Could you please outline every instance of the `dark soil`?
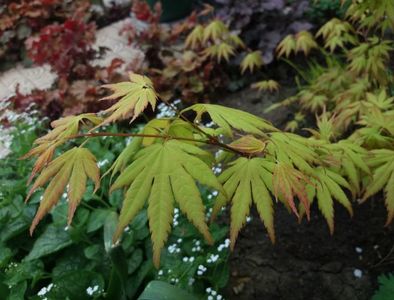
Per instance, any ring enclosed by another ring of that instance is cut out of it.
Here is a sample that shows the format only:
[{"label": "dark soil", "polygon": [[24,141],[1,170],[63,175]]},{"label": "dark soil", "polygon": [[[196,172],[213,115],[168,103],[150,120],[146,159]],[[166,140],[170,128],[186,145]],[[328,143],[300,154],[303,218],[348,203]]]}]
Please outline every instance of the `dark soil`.
[{"label": "dark soil", "polygon": [[[384,228],[387,213],[381,196],[362,205],[354,204],[354,215],[352,219],[340,205],[335,205],[335,234],[330,236],[326,222],[316,207],[312,207],[311,221],[304,220],[301,224],[280,204],[276,205],[275,215],[276,245],[272,244],[267,236],[266,231],[255,210],[253,210],[251,223],[246,226],[239,236],[235,250],[231,258],[231,277],[226,293],[226,299],[248,300],[259,299],[269,300],[274,299],[308,300],[312,299],[323,300],[369,300],[377,286],[377,276],[383,273],[394,271],[394,226]],[[275,125],[281,127],[288,119],[291,114],[290,110],[282,109],[265,116],[262,110],[270,104],[291,94],[292,89],[283,89],[282,94],[263,98],[254,93],[246,90],[225,99],[221,103],[235,108],[239,108],[270,119]],[[356,276],[362,271],[360,278]]]}]

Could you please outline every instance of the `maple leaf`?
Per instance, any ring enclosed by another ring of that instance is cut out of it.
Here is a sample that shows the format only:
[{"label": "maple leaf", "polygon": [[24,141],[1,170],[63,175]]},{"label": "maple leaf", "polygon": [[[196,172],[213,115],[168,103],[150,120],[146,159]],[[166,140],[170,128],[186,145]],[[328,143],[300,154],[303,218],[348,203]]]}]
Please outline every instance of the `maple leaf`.
[{"label": "maple leaf", "polygon": [[250,207],[253,202],[256,206],[259,214],[268,232],[271,241],[274,242],[275,238],[273,218],[274,213],[272,199],[269,190],[272,190],[272,175],[270,166],[267,170],[267,164],[273,163],[261,158],[255,158],[249,159],[242,157],[230,163],[229,167],[218,177],[227,195],[219,194],[212,211],[211,220],[215,219],[221,208],[229,202],[231,202],[231,226],[230,231],[231,249],[233,249],[239,232],[245,223],[247,217],[250,213]]},{"label": "maple leaf", "polygon": [[38,157],[35,163],[30,177],[28,181],[29,184],[34,177],[45,165],[51,161],[56,148],[68,140],[68,138],[78,133],[80,129],[81,125],[87,125],[90,123],[97,126],[103,119],[91,113],[87,113],[76,116],[68,116],[51,122],[52,130],[45,135],[35,140],[34,144],[38,145],[28,152],[28,153],[21,157],[21,159],[25,159],[34,156]]},{"label": "maple leaf", "polygon": [[287,57],[289,57],[292,52],[296,52],[296,41],[294,35],[290,34],[291,35],[287,35],[279,44],[276,50],[278,53],[278,57],[280,57],[284,55]]},{"label": "maple leaf", "polygon": [[372,179],[367,182],[366,187],[365,193],[363,196],[362,201],[366,201],[368,198],[382,190],[384,190],[385,194],[385,202],[388,213],[387,221],[386,222],[386,226],[390,224],[394,218],[394,151],[387,149],[377,149],[371,151],[372,156],[368,160],[368,165],[373,168],[372,175]]},{"label": "maple leaf", "polygon": [[95,191],[100,187],[100,179],[99,170],[95,158],[91,152],[87,149],[74,147],[73,149],[69,150],[52,161],[41,173],[36,179],[27,196],[26,202],[36,190],[36,189],[43,186],[50,181],[44,193],[37,212],[32,222],[30,229],[30,234],[32,234],[35,228],[44,215],[48,213],[53,206],[58,202],[68,184],[67,192],[69,200],[68,220],[68,224],[71,224],[74,213],[86,189],[86,182],[89,177],[95,184]]},{"label": "maple leaf", "polygon": [[261,51],[255,51],[248,53],[244,58],[241,63],[241,70],[242,74],[247,70],[248,70],[253,73],[256,67],[256,69],[257,69],[261,67],[264,63],[262,58]]},{"label": "maple leaf", "polygon": [[204,28],[202,25],[198,25],[190,32],[185,41],[185,46],[188,48],[194,49],[198,47],[197,46],[203,42],[204,34]]},{"label": "maple leaf", "polygon": [[317,48],[318,48],[318,46],[313,37],[311,33],[307,31],[300,31],[300,32],[296,34],[295,38],[296,42],[296,46],[295,48],[296,52],[300,52],[303,51],[305,55],[309,55],[308,54],[312,49]]},{"label": "maple leaf", "polygon": [[200,122],[203,114],[208,113],[213,122],[219,127],[220,127],[225,135],[232,137],[233,133],[232,128],[248,133],[264,136],[264,131],[279,131],[275,127],[265,120],[253,115],[246,112],[235,109],[212,104],[196,104],[183,110],[181,113],[192,110],[196,112],[195,122]]},{"label": "maple leaf", "polygon": [[205,49],[204,54],[212,58],[216,58],[219,63],[220,63],[223,58],[228,62],[230,57],[234,55],[235,54],[234,49],[234,47],[224,42],[221,42],[223,43],[213,45]]},{"label": "maple leaf", "polygon": [[211,39],[213,41],[217,40],[221,37],[228,33],[228,29],[226,25],[221,21],[216,19],[209,23],[204,29],[204,34],[203,39],[204,43]]},{"label": "maple leaf", "polygon": [[264,91],[275,92],[279,90],[280,86],[278,82],[273,80],[265,80],[257,82],[253,84],[252,83],[252,88],[256,89],[261,92],[262,91]]},{"label": "maple leaf", "polygon": [[103,85],[102,87],[110,89],[114,92],[112,95],[102,98],[101,100],[111,100],[119,98],[118,102],[103,112],[111,114],[100,124],[104,125],[122,118],[131,117],[131,122],[135,120],[144,110],[150,103],[152,109],[155,109],[156,102],[158,97],[154,89],[152,81],[148,77],[129,72],[129,82],[119,82],[121,83]]},{"label": "maple leaf", "polygon": [[367,156],[367,151],[363,148],[351,142],[344,140],[342,140],[337,143],[323,146],[328,149],[328,153],[336,160],[340,166],[341,171],[337,172],[344,174],[349,180],[351,186],[347,188],[352,191],[353,195],[359,194],[361,190],[360,186],[361,178],[362,178],[361,173],[371,174],[371,171],[368,165],[366,164],[365,159]]},{"label": "maple leaf", "polygon": [[311,177],[311,182],[312,184],[307,187],[308,199],[311,204],[316,197],[317,199],[319,209],[325,218],[326,219],[331,235],[334,231],[334,204],[333,199],[337,200],[342,205],[346,208],[351,216],[353,215],[353,211],[351,203],[343,189],[343,188],[350,189],[350,187],[346,180],[342,176],[327,168],[321,167],[317,167],[315,170],[315,178]]},{"label": "maple leaf", "polygon": [[135,155],[135,159],[119,176],[111,187],[111,191],[124,187],[127,189],[119,218],[119,222],[114,235],[114,241],[118,239],[127,225],[143,207],[148,200],[148,212],[149,224],[153,246],[154,263],[158,268],[160,261],[160,253],[169,234],[175,202],[179,205],[180,209],[201,233],[208,242],[212,244],[212,239],[205,221],[204,206],[195,180],[202,184],[213,188],[224,193],[223,188],[208,165],[198,157],[206,156],[207,152],[193,145],[172,140],[161,143],[155,143],[141,150]]},{"label": "maple leaf", "polygon": [[293,213],[298,217],[300,217],[297,209],[295,204],[294,197],[297,196],[306,212],[308,218],[309,220],[309,208],[310,204],[308,198],[306,189],[306,185],[310,182],[309,178],[301,172],[293,168],[291,165],[284,162],[278,161],[275,165],[273,172],[273,191],[276,198],[280,200],[283,198],[287,203]]},{"label": "maple leaf", "polygon": [[123,150],[112,165],[106,172],[103,176],[104,176],[111,172],[111,178],[117,173],[123,171],[124,169],[130,162],[134,156],[140,149],[142,145],[142,142],[143,138],[141,137],[133,137],[132,141]]}]

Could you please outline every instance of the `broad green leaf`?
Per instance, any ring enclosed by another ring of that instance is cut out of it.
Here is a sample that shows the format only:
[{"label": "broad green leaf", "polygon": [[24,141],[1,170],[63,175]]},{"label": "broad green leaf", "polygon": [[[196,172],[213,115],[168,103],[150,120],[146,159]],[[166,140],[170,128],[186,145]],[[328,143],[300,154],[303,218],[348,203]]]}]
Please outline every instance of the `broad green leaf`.
[{"label": "broad green leaf", "polygon": [[30,261],[41,257],[58,251],[72,244],[72,241],[68,232],[63,227],[59,227],[52,224],[49,224],[45,230],[37,239],[34,244],[33,247],[27,256],[26,260]]},{"label": "broad green leaf", "polygon": [[186,299],[193,300],[198,300],[193,295],[183,290],[168,283],[160,281],[151,281],[146,287],[142,293],[138,298],[138,300],[182,300]]}]

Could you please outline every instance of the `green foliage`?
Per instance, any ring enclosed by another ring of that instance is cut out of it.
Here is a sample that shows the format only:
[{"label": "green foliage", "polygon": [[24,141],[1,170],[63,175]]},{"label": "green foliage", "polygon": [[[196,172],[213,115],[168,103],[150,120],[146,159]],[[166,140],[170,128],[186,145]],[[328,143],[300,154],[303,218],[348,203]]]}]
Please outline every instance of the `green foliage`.
[{"label": "green foliage", "polygon": [[[27,204],[22,203],[27,193],[25,186],[32,164],[17,159],[30,149],[37,135],[45,132],[40,125],[37,129],[25,123],[18,123],[17,128],[13,131],[12,154],[0,161],[1,172],[0,221],[1,225],[0,254],[0,289],[2,299],[22,299],[30,297],[34,299],[87,299],[101,299],[105,297],[111,299],[125,299],[136,298],[148,282],[159,277],[151,259],[152,248],[149,238],[147,212],[144,208],[123,231],[121,246],[114,246],[113,239],[119,216],[117,212],[121,207],[121,194],[116,191],[109,195],[110,180],[109,176],[102,179],[102,186],[93,194],[94,182],[86,182],[86,193],[82,196],[81,206],[75,213],[72,224],[67,226],[67,207],[70,202],[67,194],[61,195],[59,201],[49,213],[50,217],[42,221],[32,238],[27,233],[44,192],[39,187]],[[184,265],[174,266],[174,260],[182,261],[184,255],[195,256],[195,263],[203,264],[224,240],[227,231],[226,227],[211,226],[210,231],[215,243],[212,247],[200,242],[199,251],[194,251],[188,246],[200,237],[198,231],[175,211],[177,225],[174,234],[169,237],[170,241],[185,240],[177,244],[181,252],[165,255],[162,260],[162,267],[166,270],[173,269],[174,275],[180,278],[179,283],[171,282],[195,294],[203,294],[206,286],[213,286],[219,275],[200,276],[196,274],[197,264],[187,277],[181,278],[184,271]],[[94,139],[89,141],[89,148],[98,159],[98,165],[103,173],[109,172],[111,164],[124,148],[132,150],[140,139],[134,138],[130,141],[122,138]],[[223,251],[220,260],[212,264],[207,273],[212,271],[214,267],[227,268],[227,253]],[[201,197],[205,206],[213,201],[212,195],[204,192]],[[118,132],[115,126],[105,128],[111,132]],[[72,145],[67,142],[58,151]],[[33,119],[30,124],[39,124],[38,120]],[[189,278],[195,280],[194,284],[189,285]],[[168,280],[162,276],[160,280]],[[226,282],[226,276],[221,282]],[[169,277],[168,282],[174,277]]]},{"label": "green foliage", "polygon": [[379,285],[379,289],[377,290],[372,298],[372,300],[387,300],[392,299],[392,297],[394,293],[394,275],[389,273],[386,277],[386,275],[382,275],[378,277]]},{"label": "green foliage", "polygon": [[[318,30],[315,36],[323,41],[323,47],[318,47],[311,33],[305,46],[307,51],[315,47],[318,58],[309,58],[309,70],[305,71],[289,61],[285,60],[298,71],[302,81],[298,77],[299,89],[298,94],[285,100],[282,105],[298,105],[300,113],[285,127],[295,132],[305,120],[299,115],[309,111],[317,115],[316,129],[308,129],[315,139],[329,143],[340,140],[337,144],[329,144],[331,158],[339,162],[340,168],[331,167],[337,174],[345,177],[349,184],[342,187],[351,190],[353,197],[360,196],[364,201],[383,190],[388,214],[387,225],[394,219],[394,211],[392,166],[394,143],[394,109],[392,87],[394,78],[390,66],[394,45],[388,37],[394,32],[394,9],[392,0],[367,1],[342,1],[347,9],[344,19],[335,18],[329,21]],[[278,46],[278,56],[289,56],[300,51],[297,47],[297,39],[293,36],[288,36]],[[339,194],[336,198],[349,209],[349,203],[339,200]],[[326,217],[331,219],[330,212],[326,210]],[[324,203],[332,201],[326,195]],[[330,228],[333,228],[333,222],[329,221]],[[323,199],[321,192],[317,198]],[[276,105],[269,109],[275,109]]]}]

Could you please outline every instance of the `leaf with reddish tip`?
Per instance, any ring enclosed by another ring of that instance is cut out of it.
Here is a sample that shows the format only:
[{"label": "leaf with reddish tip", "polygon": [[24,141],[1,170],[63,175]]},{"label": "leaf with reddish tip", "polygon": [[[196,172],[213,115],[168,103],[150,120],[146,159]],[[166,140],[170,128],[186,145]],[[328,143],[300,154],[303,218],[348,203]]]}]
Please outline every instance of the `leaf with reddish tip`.
[{"label": "leaf with reddish tip", "polygon": [[94,157],[87,149],[81,148],[73,148],[58,157],[48,165],[37,178],[28,194],[26,201],[36,189],[51,181],[46,188],[38,210],[30,228],[31,235],[39,222],[59,200],[68,184],[69,209],[68,216],[68,224],[70,224],[77,206],[78,206],[86,189],[86,182],[88,177],[95,181],[96,189],[99,187],[100,179],[99,170]]}]

